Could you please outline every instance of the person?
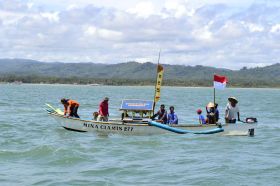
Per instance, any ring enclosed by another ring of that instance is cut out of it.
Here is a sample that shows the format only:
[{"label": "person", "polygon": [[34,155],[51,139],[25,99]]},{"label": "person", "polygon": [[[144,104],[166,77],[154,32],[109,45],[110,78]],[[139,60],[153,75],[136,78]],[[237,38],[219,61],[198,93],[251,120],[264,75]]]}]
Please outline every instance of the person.
[{"label": "person", "polygon": [[64,115],[66,116],[67,114],[72,117],[80,118],[78,114],[77,113],[79,107],[79,103],[77,101],[69,99],[63,98],[62,97],[61,102],[64,106]]},{"label": "person", "polygon": [[226,107],[225,112],[225,122],[228,123],[236,123],[236,115],[238,119],[239,122],[240,120],[240,114],[239,109],[237,105],[238,101],[235,97],[229,97],[228,100],[229,102]]},{"label": "person", "polygon": [[218,105],[219,104],[215,103],[215,115],[216,123],[217,123],[219,119],[219,114]]},{"label": "person", "polygon": [[178,124],[178,119],[177,115],[174,111],[174,106],[170,106],[170,112],[167,116],[167,123],[170,124]]},{"label": "person", "polygon": [[108,121],[109,113],[109,108],[108,104],[109,98],[107,97],[105,97],[101,103],[99,105],[99,109],[97,121]]},{"label": "person", "polygon": [[98,112],[93,112],[93,120],[96,121],[97,121],[98,115],[99,115]]},{"label": "person", "polygon": [[121,120],[125,120],[123,119],[130,116],[128,114],[127,111],[123,111],[123,113],[121,115]]},{"label": "person", "polygon": [[198,108],[197,113],[199,116],[199,123],[202,124],[207,124],[207,123],[203,115],[202,116],[202,111],[203,110],[199,109]]},{"label": "person", "polygon": [[160,108],[157,113],[152,116],[152,120],[153,119],[158,116],[158,120],[159,120],[162,122],[160,123],[167,124],[167,111],[165,110],[165,106],[163,103],[160,107]]},{"label": "person", "polygon": [[214,124],[216,123],[215,116],[215,107],[214,103],[210,102],[209,102],[206,107],[207,119],[207,123],[210,124]]}]

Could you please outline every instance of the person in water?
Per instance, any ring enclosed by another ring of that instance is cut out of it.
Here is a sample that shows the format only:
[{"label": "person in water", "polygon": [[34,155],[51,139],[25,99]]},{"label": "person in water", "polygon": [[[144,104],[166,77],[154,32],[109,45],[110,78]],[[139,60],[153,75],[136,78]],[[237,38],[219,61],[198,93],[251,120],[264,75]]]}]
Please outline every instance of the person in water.
[{"label": "person in water", "polygon": [[240,117],[239,108],[237,105],[238,101],[235,97],[229,97],[228,100],[229,101],[226,107],[225,112],[225,122],[228,123],[236,123],[236,115],[239,122],[240,121]]},{"label": "person in water", "polygon": [[72,117],[80,118],[78,114],[77,113],[79,107],[79,103],[77,101],[69,99],[63,98],[62,97],[61,102],[64,106],[64,115],[66,116],[67,114]]},{"label": "person in water", "polygon": [[178,119],[177,115],[174,111],[174,106],[170,106],[170,112],[167,116],[167,123],[170,124],[178,124]]},{"label": "person in water", "polygon": [[163,103],[160,107],[160,108],[157,113],[152,116],[152,120],[153,119],[158,116],[158,120],[159,120],[162,122],[160,123],[167,124],[167,111],[165,110],[165,106]]},{"label": "person in water", "polygon": [[108,121],[109,113],[109,104],[108,106],[109,98],[107,97],[105,97],[101,103],[99,105],[99,109],[97,121]]},{"label": "person in water", "polygon": [[202,124],[207,124],[207,123],[203,115],[202,116],[202,111],[203,110],[199,109],[198,108],[197,113],[199,117],[198,120],[199,118],[199,123]]}]

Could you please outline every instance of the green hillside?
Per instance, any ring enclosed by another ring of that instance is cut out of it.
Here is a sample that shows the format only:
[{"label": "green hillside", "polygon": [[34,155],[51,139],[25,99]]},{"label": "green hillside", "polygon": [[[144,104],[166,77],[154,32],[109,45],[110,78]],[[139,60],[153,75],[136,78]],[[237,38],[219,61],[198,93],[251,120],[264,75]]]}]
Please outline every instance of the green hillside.
[{"label": "green hillside", "polygon": [[[131,62],[105,65],[107,64],[81,63],[48,63],[31,60],[21,59],[0,59],[0,81],[4,82],[21,81],[28,83],[37,83],[41,82],[46,83],[80,83],[84,84],[91,83],[97,83],[117,85],[148,85],[153,84],[156,74],[156,64],[150,63],[151,62],[143,63]],[[227,69],[199,66],[167,65],[163,65],[165,70],[164,77],[164,84],[172,86],[211,86],[213,74],[225,75],[230,79],[229,86],[248,87],[280,87],[280,64],[275,64],[270,66],[253,68],[244,68],[236,71]]]}]

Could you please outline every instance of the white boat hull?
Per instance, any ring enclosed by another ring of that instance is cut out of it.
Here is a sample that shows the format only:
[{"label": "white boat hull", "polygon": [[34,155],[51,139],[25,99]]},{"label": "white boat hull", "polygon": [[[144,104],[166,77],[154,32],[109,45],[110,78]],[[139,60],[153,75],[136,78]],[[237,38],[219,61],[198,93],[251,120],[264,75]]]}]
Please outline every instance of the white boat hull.
[{"label": "white boat hull", "polygon": [[[83,132],[92,132],[105,135],[111,134],[132,135],[151,135],[169,133],[174,133],[169,131],[146,124],[136,123],[124,123],[120,120],[118,121],[100,122],[92,120],[81,120],[83,119],[65,117],[65,116],[54,113],[49,113],[60,125],[66,129],[74,131]],[[238,124],[222,124],[224,131],[222,134],[229,135],[248,135],[249,129],[255,129],[257,125],[256,123],[252,124],[246,123],[242,123]],[[176,127],[187,130],[198,131],[208,130],[210,129],[217,128],[217,125],[208,125],[188,124],[183,125],[174,125],[171,127]]]}]

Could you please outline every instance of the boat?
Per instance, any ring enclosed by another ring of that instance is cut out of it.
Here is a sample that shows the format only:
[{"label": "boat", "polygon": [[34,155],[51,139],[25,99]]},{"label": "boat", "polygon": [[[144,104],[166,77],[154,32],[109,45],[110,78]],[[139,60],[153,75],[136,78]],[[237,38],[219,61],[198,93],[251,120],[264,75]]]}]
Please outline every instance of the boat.
[{"label": "boat", "polygon": [[[160,100],[160,91],[163,78],[163,74],[164,70],[162,65],[159,64],[160,56],[160,51],[159,54],[157,69],[157,74],[155,87],[154,100],[139,100],[135,99],[129,100],[123,100],[120,109],[122,112],[122,117],[119,119],[112,119],[106,122],[102,121],[90,120],[85,120],[78,118],[66,117],[62,111],[47,104],[48,108],[47,110],[49,115],[55,119],[64,129],[80,132],[93,132],[104,135],[112,134],[133,135],[149,135],[170,133],[185,134],[191,133],[194,134],[207,134],[222,133],[228,135],[247,135],[254,136],[254,130],[258,122],[248,122],[233,124],[192,124],[166,125],[151,119],[153,115],[156,103]],[[214,104],[215,102],[215,87],[214,89]]]},{"label": "boat", "polygon": [[250,123],[224,124],[209,124],[205,125],[197,124],[188,124],[168,125],[162,124],[156,121],[151,120],[152,113],[153,109],[153,101],[141,100],[123,100],[121,106],[120,111],[122,111],[122,117],[119,119],[112,119],[106,122],[100,121],[90,120],[86,120],[78,118],[64,116],[63,112],[59,109],[55,108],[48,104],[47,113],[53,118],[64,128],[71,131],[82,132],[92,132],[101,135],[117,134],[126,135],[152,135],[172,133],[187,134],[185,133],[200,134],[208,134],[221,133],[225,135],[254,135],[254,130],[258,124],[256,122]]}]

